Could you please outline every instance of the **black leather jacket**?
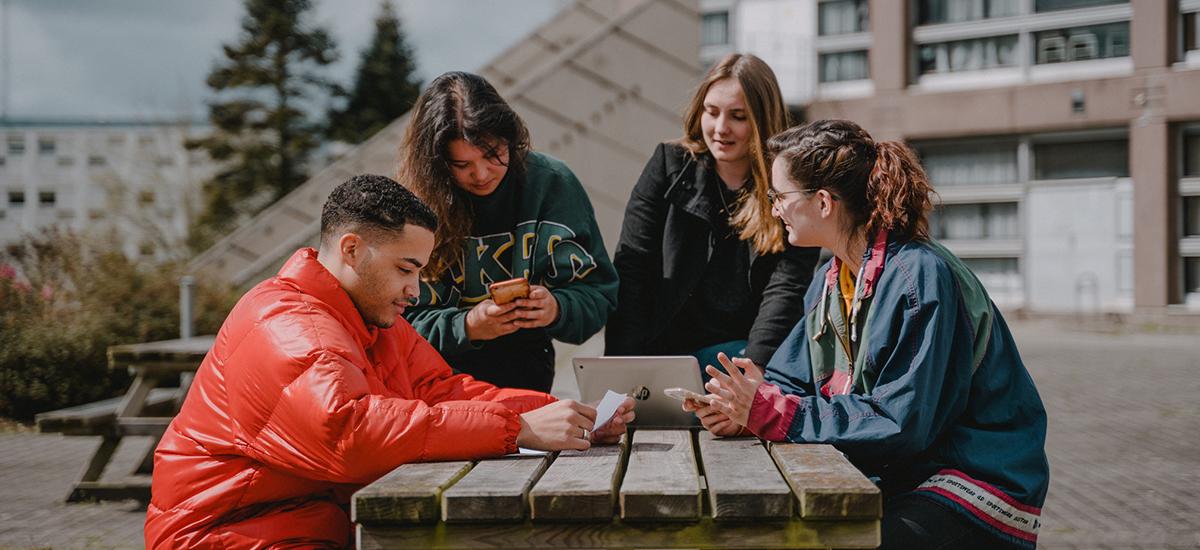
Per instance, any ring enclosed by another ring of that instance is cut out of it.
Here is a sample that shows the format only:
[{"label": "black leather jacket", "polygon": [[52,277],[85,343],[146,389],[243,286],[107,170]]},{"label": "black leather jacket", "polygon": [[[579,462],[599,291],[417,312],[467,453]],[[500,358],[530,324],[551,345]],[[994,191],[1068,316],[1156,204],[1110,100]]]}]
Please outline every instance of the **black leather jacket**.
[{"label": "black leather jacket", "polygon": [[[710,193],[703,192],[710,178],[719,178],[706,155],[695,158],[680,144],[664,143],[657,147],[633,190],[627,206],[621,233],[613,260],[620,279],[617,310],[611,315],[606,330],[606,355],[654,355],[663,353],[653,347],[668,331],[680,329],[674,320],[701,280],[715,243],[712,222],[720,206]],[[750,246],[750,288],[758,304],[758,313],[747,337],[746,355],[759,365],[765,365],[782,341],[803,315],[803,298],[811,280],[820,249],[786,246],[783,252],[759,256]]]}]

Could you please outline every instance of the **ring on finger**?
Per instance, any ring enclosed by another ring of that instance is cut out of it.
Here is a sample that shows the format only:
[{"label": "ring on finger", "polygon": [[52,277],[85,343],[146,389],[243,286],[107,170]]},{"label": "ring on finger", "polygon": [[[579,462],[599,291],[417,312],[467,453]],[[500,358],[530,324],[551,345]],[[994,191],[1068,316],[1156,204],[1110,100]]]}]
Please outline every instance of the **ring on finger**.
[{"label": "ring on finger", "polygon": [[583,430],[582,428],[582,433],[581,438],[586,440],[591,438],[590,437],[590,432],[585,427]]}]

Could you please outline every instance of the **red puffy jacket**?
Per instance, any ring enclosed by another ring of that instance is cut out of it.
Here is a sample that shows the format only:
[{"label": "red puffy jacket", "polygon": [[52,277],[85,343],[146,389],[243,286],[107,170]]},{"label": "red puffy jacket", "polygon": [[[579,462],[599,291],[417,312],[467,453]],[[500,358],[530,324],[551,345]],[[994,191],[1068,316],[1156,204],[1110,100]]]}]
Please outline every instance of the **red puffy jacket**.
[{"label": "red puffy jacket", "polygon": [[167,429],[155,452],[151,501],[144,529],[147,548],[211,547],[218,548],[348,546],[351,534],[346,509],[351,493],[400,465],[411,462],[465,459],[495,456],[515,451],[520,425],[518,414],[552,403],[554,397],[534,391],[503,389],[452,372],[440,355],[401,318],[389,330],[368,327],[337,280],[319,263],[314,249],[302,249],[292,256],[276,277],[259,284],[242,298],[230,314],[197,373],[184,405]]}]

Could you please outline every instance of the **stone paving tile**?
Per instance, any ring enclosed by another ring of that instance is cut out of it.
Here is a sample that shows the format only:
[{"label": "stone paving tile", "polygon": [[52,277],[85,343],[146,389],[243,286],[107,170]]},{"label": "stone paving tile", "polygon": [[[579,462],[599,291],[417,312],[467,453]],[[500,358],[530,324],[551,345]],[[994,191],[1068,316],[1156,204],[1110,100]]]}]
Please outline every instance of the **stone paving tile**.
[{"label": "stone paving tile", "polygon": [[1200,503],[1192,493],[1200,486],[1200,399],[1200,343],[1196,337],[1067,333],[1041,323],[1014,326],[1019,348],[1041,392],[1049,417],[1047,449],[1051,466],[1051,487],[1044,511],[1040,548],[1200,548]]},{"label": "stone paving tile", "polygon": [[[100,442],[98,437],[66,437],[56,434],[0,433],[0,487],[4,488],[0,501],[0,548],[48,548],[121,549],[142,547],[142,525],[146,508],[133,501],[92,504],[68,504],[63,501],[70,489],[72,482]],[[102,479],[119,479],[132,470],[150,444],[148,437],[131,437],[122,442]]]},{"label": "stone paving tile", "polygon": [[[1200,339],[1192,336],[1120,335],[1069,332],[1049,321],[1015,323],[1013,327],[1021,353],[1037,384],[1049,413],[1048,451],[1052,475],[1050,492],[1044,510],[1040,549],[1200,549],[1200,500],[1195,495],[1200,483]],[[98,444],[99,439],[0,432],[0,548],[141,548],[144,508],[133,502],[93,504],[63,504],[73,478]],[[120,447],[106,478],[120,477],[131,469],[149,443],[149,438],[130,438]],[[578,396],[568,361],[561,361],[555,391],[561,395]],[[584,346],[578,353],[594,354],[600,348]]]}]

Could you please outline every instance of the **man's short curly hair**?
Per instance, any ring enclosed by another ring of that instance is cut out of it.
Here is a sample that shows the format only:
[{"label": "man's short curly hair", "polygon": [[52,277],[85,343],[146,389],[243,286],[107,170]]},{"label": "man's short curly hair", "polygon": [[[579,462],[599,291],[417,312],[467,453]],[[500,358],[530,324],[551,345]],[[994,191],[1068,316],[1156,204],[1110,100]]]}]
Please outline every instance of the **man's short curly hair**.
[{"label": "man's short curly hair", "polygon": [[326,242],[346,232],[366,233],[399,232],[409,223],[435,232],[437,227],[437,219],[433,211],[411,192],[393,180],[385,176],[365,174],[354,176],[334,189],[323,206],[321,220],[321,242]]}]

